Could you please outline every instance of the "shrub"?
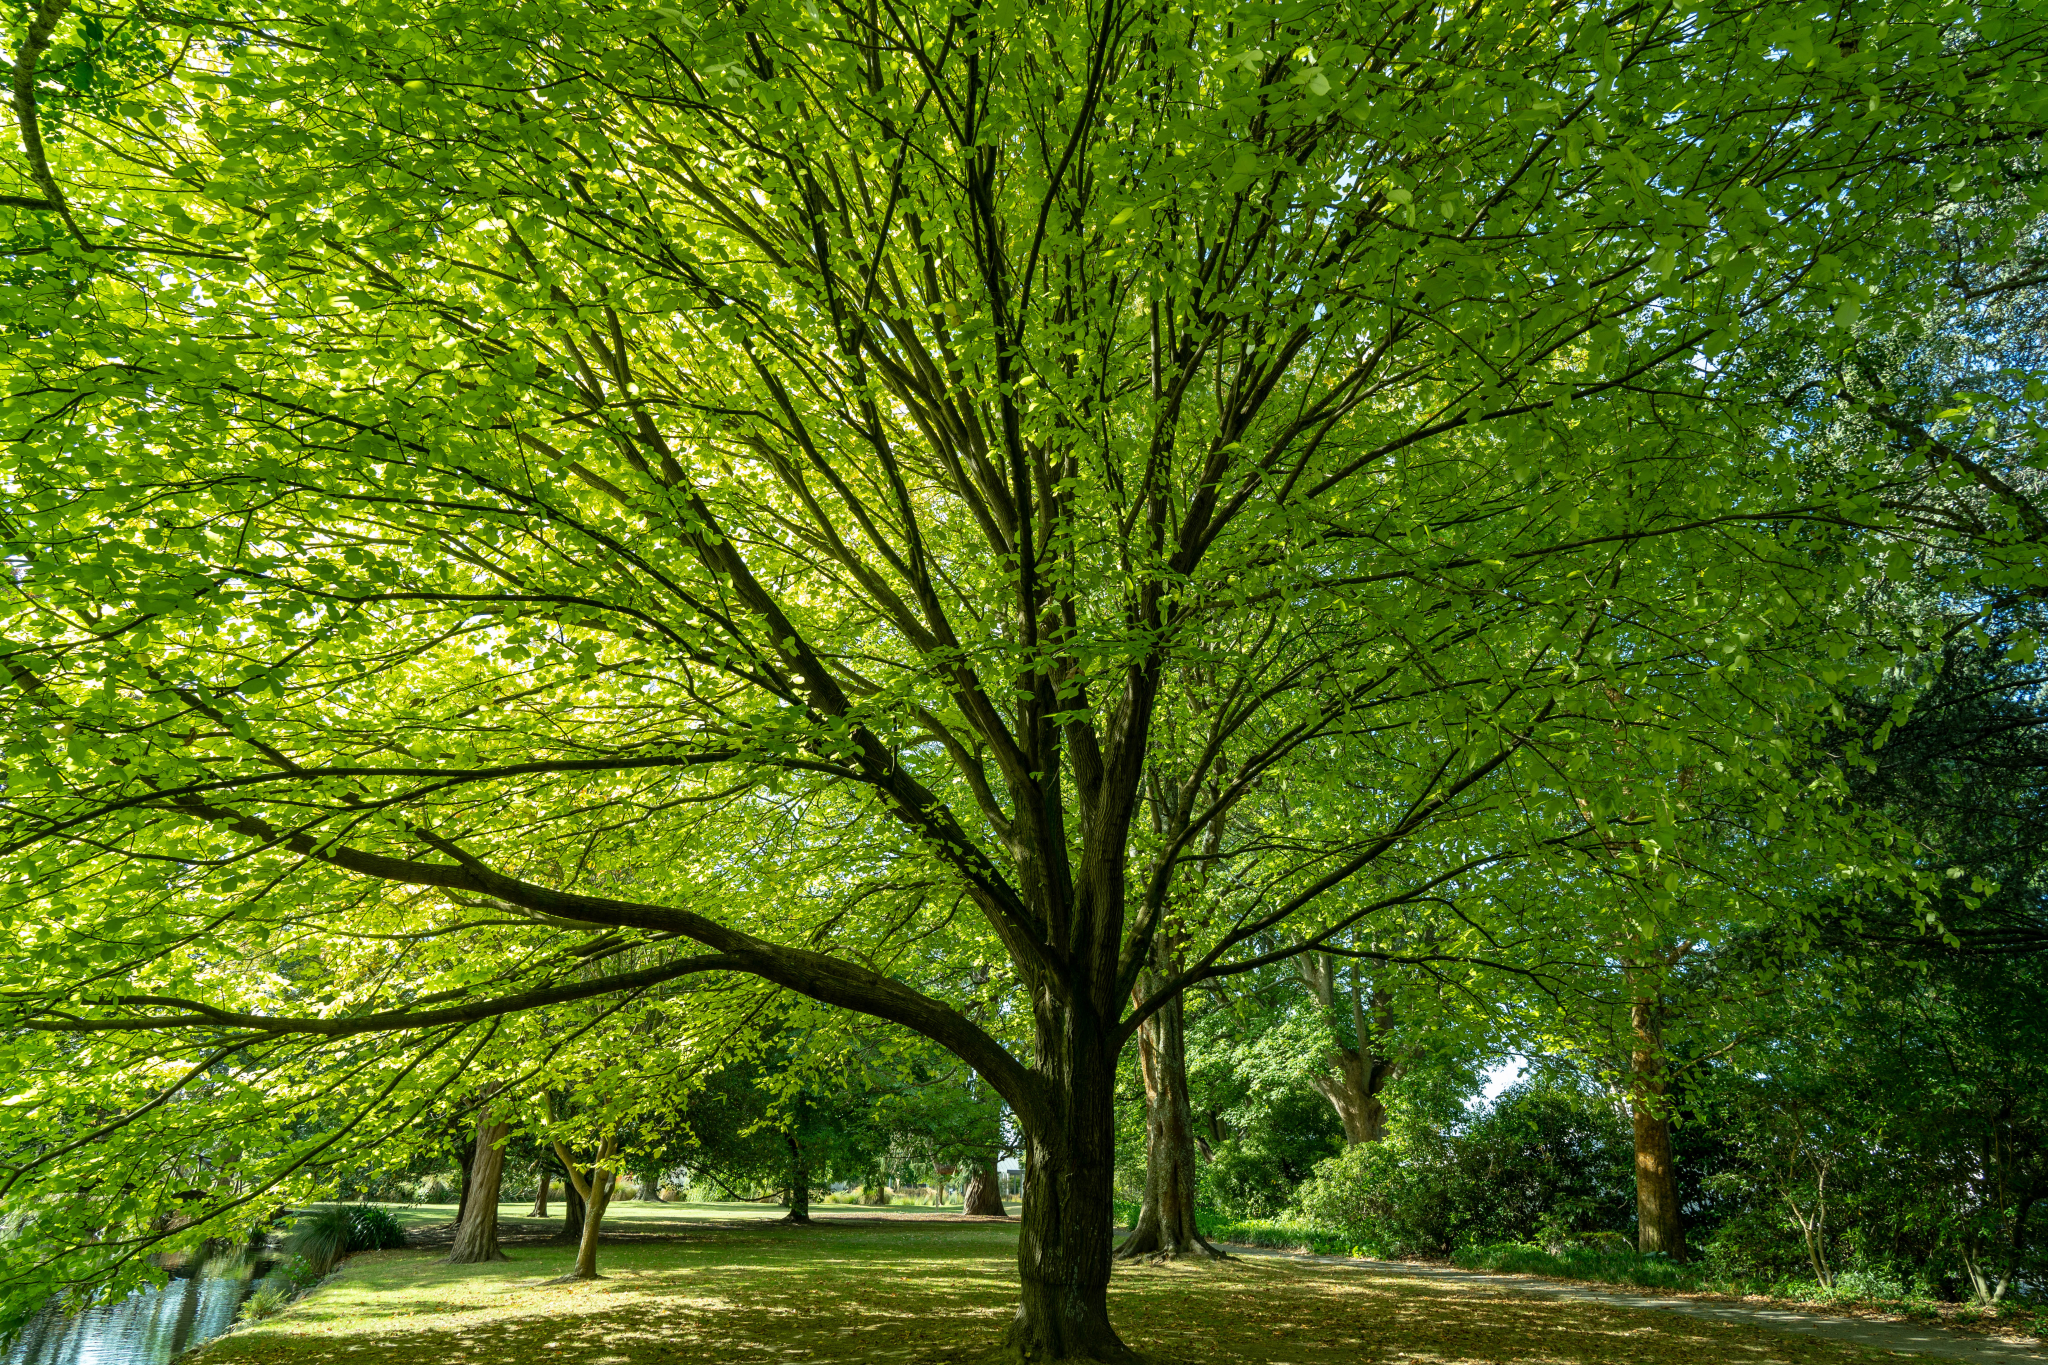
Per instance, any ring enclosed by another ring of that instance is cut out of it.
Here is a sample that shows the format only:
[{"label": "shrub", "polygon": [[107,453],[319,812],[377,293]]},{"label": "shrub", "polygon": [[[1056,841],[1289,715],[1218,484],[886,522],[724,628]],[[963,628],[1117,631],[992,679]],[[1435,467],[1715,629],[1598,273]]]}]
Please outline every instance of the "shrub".
[{"label": "shrub", "polygon": [[1437,1253],[1466,1244],[1538,1243],[1564,1249],[1628,1227],[1632,1210],[1631,1142],[1613,1110],[1600,1097],[1564,1088],[1525,1086],[1509,1091],[1497,1104],[1459,1131],[1418,1123],[1402,1125],[1384,1142],[1357,1145],[1320,1164],[1297,1192],[1287,1218],[1343,1232],[1362,1244],[1386,1246],[1399,1253]]}]

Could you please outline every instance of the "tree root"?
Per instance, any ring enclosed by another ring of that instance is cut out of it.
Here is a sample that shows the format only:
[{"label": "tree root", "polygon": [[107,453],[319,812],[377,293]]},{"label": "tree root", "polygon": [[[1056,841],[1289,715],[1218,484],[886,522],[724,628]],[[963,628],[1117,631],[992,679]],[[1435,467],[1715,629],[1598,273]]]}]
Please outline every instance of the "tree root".
[{"label": "tree root", "polygon": [[1154,1229],[1136,1231],[1112,1252],[1112,1260],[1131,1262],[1143,1261],[1155,1264],[1183,1260],[1230,1260],[1235,1258],[1218,1248],[1199,1234],[1190,1234],[1188,1240],[1177,1243],[1168,1242]]}]

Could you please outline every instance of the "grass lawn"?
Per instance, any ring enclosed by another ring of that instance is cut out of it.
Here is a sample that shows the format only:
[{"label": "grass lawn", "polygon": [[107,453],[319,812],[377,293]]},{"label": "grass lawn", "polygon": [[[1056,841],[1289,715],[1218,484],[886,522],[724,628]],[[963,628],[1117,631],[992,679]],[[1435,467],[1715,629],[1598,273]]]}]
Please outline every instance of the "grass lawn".
[{"label": "grass lawn", "polygon": [[[571,1266],[573,1247],[535,1240],[509,1245],[510,1262],[462,1267],[440,1264],[437,1250],[362,1254],[282,1315],[218,1339],[189,1358],[193,1365],[536,1365],[688,1365],[762,1361],[965,1361],[989,1354],[1013,1309],[1016,1225],[921,1213],[830,1208],[821,1226],[805,1231],[768,1226],[777,1210],[721,1205],[621,1205],[608,1230],[596,1283],[546,1284]],[[1112,1316],[1129,1342],[1168,1361],[1293,1364],[1541,1365],[1817,1365],[1878,1360],[1880,1353],[1842,1344],[1660,1314],[1467,1290],[1374,1275],[1369,1268],[1245,1258],[1221,1265],[1120,1266],[1112,1287]],[[410,1210],[410,1222],[446,1221],[447,1212]]]}]

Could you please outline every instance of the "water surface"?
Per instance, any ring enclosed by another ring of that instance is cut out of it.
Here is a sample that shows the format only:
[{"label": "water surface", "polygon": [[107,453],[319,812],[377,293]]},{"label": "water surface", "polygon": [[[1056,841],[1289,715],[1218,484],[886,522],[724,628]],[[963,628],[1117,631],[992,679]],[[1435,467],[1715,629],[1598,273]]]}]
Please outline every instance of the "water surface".
[{"label": "water surface", "polygon": [[234,1322],[241,1304],[261,1281],[245,1268],[240,1273],[172,1278],[164,1287],[143,1289],[119,1301],[68,1314],[50,1308],[29,1323],[5,1354],[5,1365],[165,1365],[177,1354],[217,1336]]}]

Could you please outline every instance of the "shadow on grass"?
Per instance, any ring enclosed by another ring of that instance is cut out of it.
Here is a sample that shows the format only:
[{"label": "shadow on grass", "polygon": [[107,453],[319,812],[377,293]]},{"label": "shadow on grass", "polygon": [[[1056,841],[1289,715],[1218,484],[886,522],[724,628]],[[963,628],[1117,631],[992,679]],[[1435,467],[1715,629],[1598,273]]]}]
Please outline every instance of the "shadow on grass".
[{"label": "shadow on grass", "polygon": [[[513,1249],[513,1262],[451,1267],[420,1251],[366,1254],[283,1316],[211,1343],[194,1365],[540,1365],[684,1365],[760,1361],[964,1362],[988,1357],[1015,1308],[1015,1227],[895,1225],[693,1234],[668,1241],[634,1238],[604,1245],[598,1283],[542,1284],[570,1267],[568,1246]],[[1421,1283],[1357,1268],[1245,1259],[1219,1265],[1120,1266],[1112,1286],[1112,1317],[1132,1345],[1169,1361],[1271,1365],[1474,1365],[1481,1361],[1558,1365],[1810,1365],[1875,1359],[1874,1354],[1846,1344],[1642,1311]]]}]

